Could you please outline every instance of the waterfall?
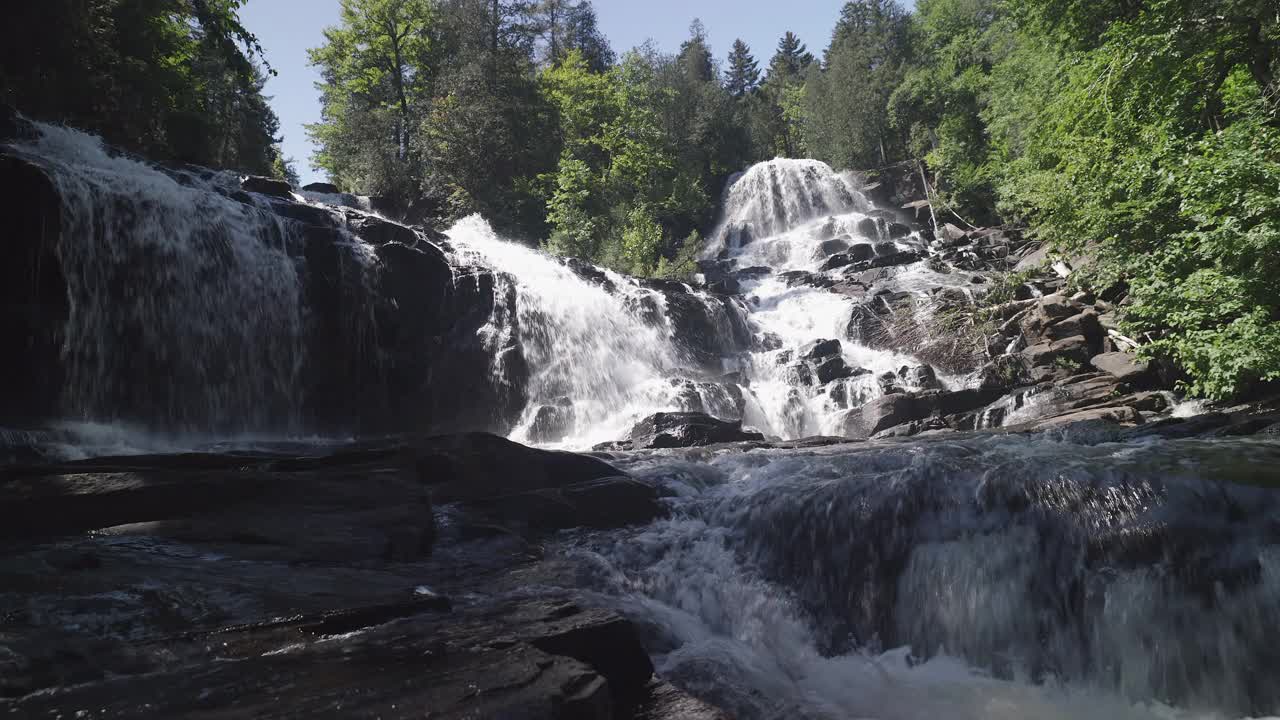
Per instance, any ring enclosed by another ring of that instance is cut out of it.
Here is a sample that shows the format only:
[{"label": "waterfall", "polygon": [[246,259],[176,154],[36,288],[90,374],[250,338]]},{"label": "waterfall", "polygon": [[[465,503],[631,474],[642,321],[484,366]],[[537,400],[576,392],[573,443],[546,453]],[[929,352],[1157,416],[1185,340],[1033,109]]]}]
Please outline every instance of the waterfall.
[{"label": "waterfall", "polygon": [[[496,335],[514,333],[530,369],[529,402],[511,437],[519,441],[561,443],[573,447],[586,447],[625,436],[635,422],[653,411],[678,410],[677,387],[669,378],[692,370],[684,366],[666,310],[666,297],[614,272],[601,270],[596,283],[582,278],[562,262],[542,252],[499,239],[483,219],[473,216],[458,223],[446,233],[464,260],[492,267],[517,285],[517,316],[493,318],[486,331]],[[502,356],[496,353],[494,373],[501,373]],[[508,343],[493,341],[494,348]]]},{"label": "waterfall", "polygon": [[1280,706],[1280,687],[1273,682],[1280,617],[1280,548],[1274,524],[1276,492],[1245,483],[1280,460],[1275,441],[1233,440],[1080,445],[1041,436],[997,436],[895,445],[844,445],[822,450],[728,453],[706,462],[647,457],[622,462],[624,469],[672,490],[674,516],[635,531],[570,538],[564,549],[590,569],[578,577],[646,628],[660,673],[742,718],[1043,719],[1211,720],[1274,713]]},{"label": "waterfall", "polygon": [[[909,357],[897,353],[871,349],[845,338],[850,317],[859,299],[785,279],[788,272],[819,272],[830,255],[857,248],[868,257],[924,248],[921,239],[912,233],[890,238],[886,216],[863,197],[850,176],[839,174],[819,161],[780,159],[758,164],[728,184],[721,224],[715,235],[720,253],[734,268],[769,268],[770,274],[753,274],[742,283],[741,293],[748,298],[751,319],[768,342],[743,360],[743,373],[757,402],[747,421],[785,439],[819,434],[845,435],[843,418],[851,411],[882,392],[876,377],[920,364]],[[834,381],[797,379],[795,364],[806,345],[819,340],[836,341],[844,369],[838,369]]]},{"label": "waterfall", "polygon": [[723,196],[724,217],[710,247],[711,252],[738,247],[750,243],[752,239],[773,237],[818,216],[869,208],[869,203],[856,188],[850,176],[838,174],[821,161],[805,159],[777,159],[754,165],[745,172],[730,178]]},{"label": "waterfall", "polygon": [[157,420],[176,427],[289,427],[294,421],[306,310],[299,291],[296,235],[278,218],[210,191],[222,178],[203,179],[193,174],[170,176],[129,157],[110,154],[98,138],[65,128],[40,124],[38,137],[13,149],[44,164],[63,201],[58,257],[68,290],[69,312],[62,348],[68,374],[62,397],[68,417],[101,420],[123,418]]}]

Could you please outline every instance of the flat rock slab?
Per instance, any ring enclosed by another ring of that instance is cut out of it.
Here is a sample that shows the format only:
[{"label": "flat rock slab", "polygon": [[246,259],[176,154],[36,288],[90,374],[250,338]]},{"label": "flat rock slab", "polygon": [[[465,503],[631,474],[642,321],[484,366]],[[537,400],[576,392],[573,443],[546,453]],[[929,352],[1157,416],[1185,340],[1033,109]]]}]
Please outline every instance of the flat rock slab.
[{"label": "flat rock slab", "polygon": [[608,611],[584,609],[565,600],[540,600],[505,605],[482,611],[449,616],[427,610],[398,619],[339,632],[313,632],[306,620],[230,629],[216,634],[148,643],[138,648],[140,654],[166,658],[155,671],[112,677],[0,703],[0,711],[26,717],[63,717],[139,718],[192,716],[269,718],[333,716],[399,718],[467,718],[488,717],[575,718],[680,717],[651,714],[653,709],[701,705],[652,678],[653,669],[631,624]]}]

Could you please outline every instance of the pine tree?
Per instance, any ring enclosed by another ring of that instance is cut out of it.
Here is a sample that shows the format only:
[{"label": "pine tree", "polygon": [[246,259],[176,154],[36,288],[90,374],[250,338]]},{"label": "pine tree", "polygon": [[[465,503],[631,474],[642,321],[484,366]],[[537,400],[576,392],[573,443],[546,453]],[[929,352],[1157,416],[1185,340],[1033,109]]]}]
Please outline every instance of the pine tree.
[{"label": "pine tree", "polygon": [[689,30],[691,37],[682,44],[677,59],[678,66],[688,79],[701,82],[711,81],[716,76],[712,55],[708,45],[705,27],[700,20],[696,19],[691,23]]},{"label": "pine tree", "polygon": [[757,62],[751,54],[749,46],[740,39],[735,39],[728,61],[728,68],[726,72],[726,89],[735,97],[742,97],[755,89],[758,85],[760,74]]},{"label": "pine tree", "polygon": [[804,71],[814,60],[813,55],[807,51],[805,44],[791,31],[787,31],[779,42],[777,51],[770,62],[767,80],[771,80],[777,83],[799,80],[802,76]]}]

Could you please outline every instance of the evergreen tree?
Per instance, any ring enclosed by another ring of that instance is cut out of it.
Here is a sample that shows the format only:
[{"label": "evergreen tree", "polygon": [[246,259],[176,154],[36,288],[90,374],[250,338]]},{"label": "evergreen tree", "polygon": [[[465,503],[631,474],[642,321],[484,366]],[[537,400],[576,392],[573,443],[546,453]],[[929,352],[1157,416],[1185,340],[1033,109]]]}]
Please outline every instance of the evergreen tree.
[{"label": "evergreen tree", "polygon": [[539,54],[544,65],[554,65],[562,61],[570,52],[578,51],[586,62],[589,69],[594,72],[604,72],[614,63],[614,55],[607,39],[599,30],[594,8],[589,0],[542,0],[533,10],[535,17],[533,23],[540,37],[542,45]]},{"label": "evergreen tree", "polygon": [[813,55],[807,51],[805,44],[791,31],[786,31],[778,44],[778,48],[770,62],[766,82],[772,81],[776,85],[798,81],[802,78],[803,72],[814,60]]},{"label": "evergreen tree", "polygon": [[795,34],[788,30],[779,41],[777,50],[771,59],[765,79],[759,89],[759,96],[752,106],[748,125],[755,158],[762,160],[777,156],[794,157],[803,155],[805,150],[802,127],[803,116],[796,102],[798,89],[803,87],[806,70],[812,66],[814,58]]},{"label": "evergreen tree", "polygon": [[680,71],[689,82],[707,82],[715,79],[714,60],[707,41],[705,26],[700,20],[694,19],[689,28],[690,38],[682,43],[676,60]]},{"label": "evergreen tree", "polygon": [[889,162],[900,158],[905,146],[904,137],[891,126],[886,110],[891,94],[902,82],[909,57],[908,16],[895,0],[856,0],[845,4],[826,53],[823,71],[808,86],[806,96],[809,121],[805,128],[811,152],[836,167],[865,167]]},{"label": "evergreen tree", "polygon": [[758,64],[752,55],[747,44],[740,39],[735,39],[728,60],[728,67],[726,71],[725,85],[730,94],[736,98],[740,98],[755,90],[758,84],[760,76]]}]

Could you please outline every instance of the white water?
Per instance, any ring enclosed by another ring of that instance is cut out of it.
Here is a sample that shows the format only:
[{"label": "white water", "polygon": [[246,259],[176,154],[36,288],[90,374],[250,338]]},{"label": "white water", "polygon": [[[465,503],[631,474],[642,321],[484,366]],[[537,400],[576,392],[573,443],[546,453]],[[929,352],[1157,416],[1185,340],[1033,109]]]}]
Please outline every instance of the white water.
[{"label": "white water", "polygon": [[[747,421],[783,438],[844,434],[843,419],[847,411],[881,394],[875,377],[920,363],[902,354],[871,349],[846,339],[847,327],[856,300],[826,290],[803,285],[791,286],[773,275],[743,283],[742,293],[750,298],[751,318],[762,331],[780,340],[780,348],[754,353],[744,361],[744,372],[759,403],[758,412],[749,414]],[[756,165],[734,181],[727,192],[724,218],[716,236],[738,268],[765,266],[779,273],[792,270],[818,272],[828,256],[822,243],[843,238],[851,244],[889,242],[898,250],[918,249],[923,243],[914,235],[895,242],[863,232],[873,209],[849,176],[836,173],[818,161],[780,159]],[[852,368],[863,368],[871,373],[821,387],[802,387],[789,382],[782,356],[793,356],[804,344],[817,339],[840,339],[844,361]],[[830,396],[837,388],[850,399],[837,401]],[[744,246],[742,228],[747,228],[752,239]]]},{"label": "white water", "polygon": [[[456,224],[447,234],[465,262],[470,261],[497,269],[518,285],[517,318],[495,318],[487,330],[495,336],[492,347],[509,346],[502,334],[516,332],[531,370],[528,405],[511,438],[529,443],[530,427],[539,408],[567,401],[573,409],[574,429],[564,444],[576,448],[625,437],[634,423],[652,412],[678,409],[675,387],[667,379],[681,371],[680,357],[672,341],[670,326],[645,323],[639,312],[646,303],[661,310],[664,296],[615,273],[605,273],[616,289],[612,294],[601,286],[583,280],[570,269],[545,253],[499,239],[484,220],[475,215]],[[495,354],[495,363],[505,362],[503,356]]]},{"label": "white water", "polygon": [[[522,442],[580,449],[608,440],[625,439],[635,422],[655,412],[691,409],[681,395],[682,383],[693,380],[704,407],[725,405],[706,401],[707,394],[724,394],[682,349],[664,295],[614,273],[604,272],[609,287],[587,280],[545,253],[499,239],[482,219],[472,216],[447,232],[460,254],[457,263],[485,265],[504,273],[517,287],[517,318],[495,317],[490,324],[496,363],[507,361],[495,349],[512,346],[513,333],[531,370],[530,403],[510,437]],[[870,349],[844,338],[856,299],[804,285],[790,287],[774,274],[743,282],[748,321],[759,342],[769,338],[768,348],[725,354],[720,361],[725,371],[739,371],[744,407],[728,415],[770,435],[787,439],[819,434],[841,435],[846,414],[881,393],[878,376],[920,364],[906,355]],[[797,270],[817,271],[828,256],[821,250],[825,241],[879,244],[878,251],[921,249],[920,238],[907,235],[894,242],[884,235],[885,224],[850,179],[813,160],[776,160],[756,165],[733,181],[726,192],[724,218],[712,244],[727,244],[727,256],[740,268],[763,266],[775,273]],[[823,339],[839,339],[845,363],[868,372],[819,386],[800,383],[788,372],[788,361],[804,344]],[[572,429],[549,441],[536,433],[536,419],[543,408],[572,408]],[[715,298],[697,296],[725,347],[731,347],[729,323]]]},{"label": "white water", "polygon": [[[37,136],[9,147],[48,169],[63,201],[58,259],[67,283],[70,309],[62,352],[67,370],[63,401],[65,417],[92,422],[131,421],[150,424],[150,431],[296,432],[302,428],[298,412],[308,310],[301,292],[302,252],[292,225],[274,214],[225,196],[239,187],[235,178],[225,173],[165,172],[126,156],[112,154],[97,137],[59,126],[36,124]],[[345,249],[357,273],[373,273],[373,254],[353,236]]]},{"label": "white water", "polygon": [[[620,608],[644,628],[661,674],[743,718],[880,718],[885,720],[992,719],[1220,720],[1248,715],[1240,710],[1260,701],[1264,715],[1280,708],[1267,678],[1280,616],[1280,548],[1265,530],[1274,510],[1274,492],[1215,483],[1241,471],[1237,461],[1275,462],[1280,444],[1239,440],[1231,448],[1195,441],[1085,447],[1037,438],[1006,437],[908,446],[845,446],[828,450],[723,453],[706,463],[651,456],[622,461],[626,470],[675,492],[672,517],[631,533],[586,536],[570,540],[568,552],[590,568],[580,575],[605,604]],[[1258,577],[1228,591],[1219,583],[1212,604],[1183,582],[1185,565],[1126,563],[1133,533],[1158,536],[1167,525],[1166,557],[1194,547],[1208,562],[1208,571],[1257,564]],[[877,635],[840,637],[859,628],[863,612],[900,644],[884,650]],[[1025,490],[1032,507],[1003,504],[1000,494]],[[835,618],[851,622],[849,631],[830,626]],[[885,616],[867,611],[885,598]],[[1044,478],[1045,467],[1057,469],[1057,482]],[[1066,599],[1081,593],[1087,599],[1077,607]],[[888,558],[904,552],[902,565]]]}]

